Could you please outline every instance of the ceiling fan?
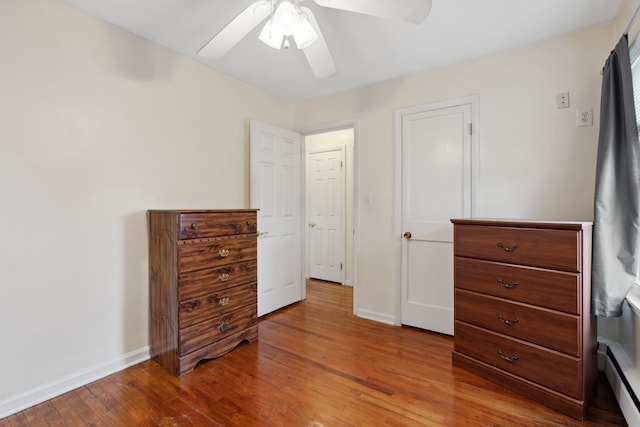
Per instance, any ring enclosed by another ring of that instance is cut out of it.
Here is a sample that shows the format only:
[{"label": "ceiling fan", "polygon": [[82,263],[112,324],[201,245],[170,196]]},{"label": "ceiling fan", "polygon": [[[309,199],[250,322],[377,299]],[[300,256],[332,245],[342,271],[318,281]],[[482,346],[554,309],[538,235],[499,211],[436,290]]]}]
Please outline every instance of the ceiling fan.
[{"label": "ceiling fan", "polygon": [[[262,22],[269,17],[260,34],[260,40],[272,47],[278,49],[282,48],[289,49],[292,38],[298,48],[302,50],[316,78],[323,78],[333,75],[337,69],[325,40],[313,13],[309,8],[298,6],[303,0],[258,0],[251,4],[229,23],[198,51],[198,55],[208,59],[219,59]],[[420,24],[425,20],[431,10],[432,0],[312,0],[319,6],[384,18],[397,19],[411,23]]]}]

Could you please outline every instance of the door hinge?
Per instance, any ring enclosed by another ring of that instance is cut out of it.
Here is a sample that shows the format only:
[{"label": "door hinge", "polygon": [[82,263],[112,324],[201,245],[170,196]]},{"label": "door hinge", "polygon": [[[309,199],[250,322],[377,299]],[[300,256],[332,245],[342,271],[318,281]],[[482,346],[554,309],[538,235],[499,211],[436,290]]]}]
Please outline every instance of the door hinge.
[{"label": "door hinge", "polygon": [[468,131],[469,135],[472,135],[473,133],[473,128],[472,123],[469,123],[468,126]]},{"label": "door hinge", "polygon": [[343,161],[341,161],[340,166],[342,169],[343,165]]},{"label": "door hinge", "polygon": [[344,269],[343,268],[343,264],[341,262],[340,264],[340,270]]}]

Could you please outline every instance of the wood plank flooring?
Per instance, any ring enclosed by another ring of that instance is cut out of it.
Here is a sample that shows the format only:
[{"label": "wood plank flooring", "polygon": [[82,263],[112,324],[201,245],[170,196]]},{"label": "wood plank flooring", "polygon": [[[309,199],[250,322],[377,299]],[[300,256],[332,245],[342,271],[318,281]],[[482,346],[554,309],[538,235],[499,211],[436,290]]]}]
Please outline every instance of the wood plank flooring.
[{"label": "wood plank flooring", "polygon": [[600,377],[597,399],[584,422],[579,422],[451,365],[452,338],[408,327],[394,327],[352,316],[352,288],[310,280],[307,300],[263,317],[259,323],[260,339],[256,342],[244,345],[220,358],[201,363],[193,372],[178,378],[173,376],[150,360],[0,420],[0,427],[19,426],[289,426],[312,427],[347,426],[622,426],[626,425],[606,380]]}]

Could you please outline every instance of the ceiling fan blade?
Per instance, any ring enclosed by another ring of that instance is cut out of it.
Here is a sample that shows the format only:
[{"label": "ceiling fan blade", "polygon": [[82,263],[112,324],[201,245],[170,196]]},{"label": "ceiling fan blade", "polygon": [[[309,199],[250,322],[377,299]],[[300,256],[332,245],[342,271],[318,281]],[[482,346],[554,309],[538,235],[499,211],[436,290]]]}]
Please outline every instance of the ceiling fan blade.
[{"label": "ceiling fan blade", "polygon": [[412,23],[419,24],[425,20],[431,10],[432,4],[432,0],[313,0],[320,6],[354,12],[369,15],[386,18],[398,19]]},{"label": "ceiling fan blade", "polygon": [[323,78],[328,77],[336,73],[337,69],[323,35],[315,18],[311,10],[305,7],[300,8],[307,16],[309,22],[318,36],[317,40],[310,45],[302,50],[316,78]]},{"label": "ceiling fan blade", "polygon": [[257,26],[271,13],[271,2],[268,0],[260,0],[253,3],[243,11],[219,32],[206,44],[197,52],[198,55],[208,59],[218,59],[224,55]]}]

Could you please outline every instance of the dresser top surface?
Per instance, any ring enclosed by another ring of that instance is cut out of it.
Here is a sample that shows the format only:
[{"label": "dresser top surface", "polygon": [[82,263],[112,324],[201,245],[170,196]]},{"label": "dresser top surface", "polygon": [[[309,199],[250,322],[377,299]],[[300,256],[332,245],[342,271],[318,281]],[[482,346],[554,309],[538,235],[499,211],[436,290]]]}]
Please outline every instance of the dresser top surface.
[{"label": "dresser top surface", "polygon": [[550,229],[555,229],[578,230],[589,228],[592,226],[592,222],[588,221],[557,221],[545,220],[523,219],[511,219],[489,218],[455,218],[451,219],[452,224],[465,225],[492,226],[511,227],[541,228]]},{"label": "dresser top surface", "polygon": [[254,209],[250,208],[248,209],[168,209],[162,210],[164,209],[154,210],[148,210],[148,212],[172,213],[185,214],[211,213],[224,213],[247,212],[256,212],[260,209]]}]

